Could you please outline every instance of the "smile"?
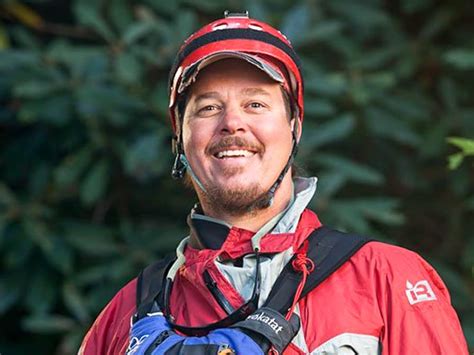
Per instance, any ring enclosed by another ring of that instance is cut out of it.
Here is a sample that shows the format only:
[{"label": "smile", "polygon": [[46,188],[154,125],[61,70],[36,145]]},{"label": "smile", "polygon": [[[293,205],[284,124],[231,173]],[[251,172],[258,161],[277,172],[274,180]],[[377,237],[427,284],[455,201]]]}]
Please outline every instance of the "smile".
[{"label": "smile", "polygon": [[254,155],[256,153],[248,150],[239,149],[241,150],[226,150],[218,152],[214,155],[219,159],[229,158],[242,157],[249,157]]}]

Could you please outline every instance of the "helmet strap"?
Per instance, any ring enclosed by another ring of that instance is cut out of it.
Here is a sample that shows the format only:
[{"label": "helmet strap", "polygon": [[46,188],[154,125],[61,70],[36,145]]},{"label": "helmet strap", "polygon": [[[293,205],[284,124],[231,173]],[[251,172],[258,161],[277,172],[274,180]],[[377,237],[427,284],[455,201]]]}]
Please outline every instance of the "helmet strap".
[{"label": "helmet strap", "polygon": [[184,151],[182,147],[181,141],[176,135],[172,140],[172,151],[176,154],[171,173],[172,178],[176,180],[182,179],[183,178],[186,171],[186,166],[183,162]]},{"label": "helmet strap", "polygon": [[284,178],[292,164],[297,153],[298,147],[298,146],[295,129],[292,132],[292,149],[290,155],[286,164],[275,182],[268,191],[267,194],[268,199],[267,197],[268,204],[264,207],[269,207],[272,205],[274,198],[275,193],[278,188],[281,184]]}]

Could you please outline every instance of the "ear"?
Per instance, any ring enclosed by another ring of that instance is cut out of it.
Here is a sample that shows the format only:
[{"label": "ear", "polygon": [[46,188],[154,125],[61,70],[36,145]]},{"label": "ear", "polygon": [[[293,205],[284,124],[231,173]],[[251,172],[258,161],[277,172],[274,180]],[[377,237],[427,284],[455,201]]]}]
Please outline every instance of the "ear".
[{"label": "ear", "polygon": [[295,117],[290,121],[292,131],[293,131],[296,137],[297,143],[299,143],[301,137],[302,129],[301,130],[302,124],[302,119],[299,117]]}]

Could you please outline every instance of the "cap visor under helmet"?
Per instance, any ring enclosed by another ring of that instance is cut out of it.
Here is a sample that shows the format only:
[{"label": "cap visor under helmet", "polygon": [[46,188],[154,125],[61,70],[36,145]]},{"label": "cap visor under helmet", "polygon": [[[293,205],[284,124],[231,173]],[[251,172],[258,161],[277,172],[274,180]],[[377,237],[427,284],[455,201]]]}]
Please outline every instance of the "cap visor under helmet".
[{"label": "cap visor under helmet", "polygon": [[222,59],[235,58],[244,60],[266,73],[270,78],[283,85],[287,83],[282,73],[278,70],[274,64],[257,56],[235,51],[223,51],[225,52],[214,53],[194,63],[183,69],[182,75],[182,79],[179,85],[177,92],[178,95],[182,93],[195,81],[198,74],[202,69],[209,65]]}]

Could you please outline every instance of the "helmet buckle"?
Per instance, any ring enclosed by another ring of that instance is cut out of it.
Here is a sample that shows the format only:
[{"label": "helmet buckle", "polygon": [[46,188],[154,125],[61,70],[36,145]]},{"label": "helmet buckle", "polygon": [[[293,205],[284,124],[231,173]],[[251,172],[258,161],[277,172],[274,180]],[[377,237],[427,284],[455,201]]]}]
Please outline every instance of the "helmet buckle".
[{"label": "helmet buckle", "polygon": [[224,17],[227,18],[249,18],[249,14],[248,10],[247,10],[243,12],[230,12],[229,10],[225,10],[224,13]]}]

